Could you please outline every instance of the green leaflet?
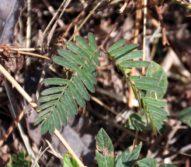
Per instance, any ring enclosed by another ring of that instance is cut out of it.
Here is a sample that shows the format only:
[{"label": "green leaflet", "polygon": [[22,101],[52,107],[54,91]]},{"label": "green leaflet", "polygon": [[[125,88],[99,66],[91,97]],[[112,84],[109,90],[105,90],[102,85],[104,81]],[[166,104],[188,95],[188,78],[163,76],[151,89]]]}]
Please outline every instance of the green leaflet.
[{"label": "green leaflet", "polygon": [[[148,67],[146,72],[146,76],[149,77],[156,78],[154,79],[158,81],[158,84],[156,85],[152,85],[155,86],[159,86],[161,90],[160,92],[156,92],[157,94],[157,98],[162,98],[165,94],[166,93],[168,84],[167,77],[166,73],[164,71],[161,66],[154,62],[151,62]],[[149,93],[151,92],[147,92],[147,96]]]},{"label": "green leaflet", "polygon": [[87,101],[89,101],[90,97],[88,92],[83,84],[83,80],[82,82],[78,77],[75,77],[74,82],[74,83],[76,87],[77,90],[78,88],[79,93],[81,96],[83,98]]},{"label": "green leaflet", "polygon": [[142,146],[142,144],[138,145],[132,152],[128,151],[125,151],[120,155],[116,158],[116,167],[133,167],[136,161],[139,157]]},{"label": "green leaflet", "polygon": [[102,150],[106,148],[108,151],[109,152],[113,152],[114,150],[112,143],[112,142],[107,134],[104,129],[100,129],[100,130],[97,135],[96,138],[96,140],[97,144],[96,144],[98,148],[98,150]]},{"label": "green leaflet", "polygon": [[73,83],[72,81],[69,88],[70,92],[70,93],[73,98],[74,99],[75,99],[77,104],[81,107],[83,107],[85,104],[85,100],[82,98],[81,97],[79,90],[77,89]]},{"label": "green leaflet", "polygon": [[44,96],[54,94],[59,93],[63,91],[63,88],[61,87],[53,87],[49,88],[41,92],[42,95]]},{"label": "green leaflet", "polygon": [[[50,109],[50,107],[51,107],[55,104],[56,100],[53,100],[48,103],[45,103],[38,107],[38,108],[40,111],[43,110],[48,109],[46,108]],[[41,111],[40,115],[42,113]]]},{"label": "green leaflet", "polygon": [[130,52],[138,47],[135,45],[126,45],[126,46],[116,49],[110,52],[109,52],[111,56],[115,59],[119,59],[120,58],[129,52]]},{"label": "green leaflet", "polygon": [[157,165],[156,160],[151,158],[146,158],[139,160],[137,163],[138,167],[156,167]]},{"label": "green leaflet", "polygon": [[113,145],[111,140],[107,134],[104,129],[100,129],[100,130],[97,135],[96,138],[96,149],[97,147],[96,155],[96,159],[99,167],[114,167],[114,150]]},{"label": "green leaflet", "polygon": [[39,102],[40,103],[50,102],[51,101],[59,98],[60,97],[60,93],[55,94],[49,95],[48,95],[40,97]]},{"label": "green leaflet", "polygon": [[148,105],[152,106],[156,106],[160,108],[160,107],[164,107],[168,105],[167,104],[166,101],[165,101],[161,99],[156,99],[149,97],[143,97],[142,99],[144,102],[145,103]]},{"label": "green leaflet", "polygon": [[125,46],[125,41],[126,40],[122,39],[118,41],[111,46],[108,50],[109,54],[110,53],[115,50],[123,46],[124,44]]},{"label": "green leaflet", "polygon": [[76,37],[76,41],[78,46],[80,47],[82,51],[88,55],[91,60],[93,60],[94,64],[95,63],[97,62],[94,62],[94,57],[96,57],[93,48],[92,50],[92,46],[91,48],[90,46],[86,44],[85,40],[81,37],[77,36],[79,37]]},{"label": "green leaflet", "polygon": [[134,82],[135,86],[136,87],[141,90],[143,90],[151,92],[160,92],[161,90],[160,86],[156,85],[158,84],[157,79],[156,81],[153,77],[141,76],[133,76],[129,78]]},{"label": "green leaflet", "polygon": [[96,149],[97,147],[96,154],[96,160],[98,164],[98,167],[136,167],[134,166],[143,167],[156,167],[156,160],[151,158],[146,158],[140,159],[141,149],[142,149],[142,145],[141,143],[135,147],[132,151],[127,150],[122,152],[121,154],[116,157],[114,157],[114,150],[112,142],[110,138],[107,134],[104,129],[100,129],[96,137]]},{"label": "green leaflet", "polygon": [[136,61],[130,60],[132,61],[125,61],[119,64],[117,64],[121,70],[124,70],[128,68],[140,68],[138,69],[145,67],[146,68],[149,64],[149,62],[145,61]]},{"label": "green leaflet", "polygon": [[[80,65],[84,65],[84,64],[85,59],[82,58],[78,55],[74,54],[70,51],[66,50],[58,50],[59,57],[60,56],[61,56],[67,60],[71,62],[73,62],[79,66]],[[84,61],[82,61],[83,59]]]},{"label": "green leaflet", "polygon": [[[152,128],[154,133],[156,133],[162,128],[163,124],[167,117],[167,113],[164,108],[165,108],[166,104],[162,99],[164,95],[166,92],[168,83],[167,78],[167,76],[161,66],[154,62],[151,62],[147,69],[145,78],[146,77],[150,77],[156,80],[157,82],[156,84],[152,86],[150,90],[148,89],[146,92],[145,97],[142,97],[142,98],[144,105],[144,109],[146,109],[146,112]],[[158,88],[160,88],[160,90],[156,91],[158,90],[153,91],[153,87]]]},{"label": "green leaflet", "polygon": [[186,124],[190,127],[191,127],[191,107],[190,107],[188,108],[187,108],[179,112],[178,116],[179,120]]},{"label": "green leaflet", "polygon": [[144,131],[146,128],[145,123],[143,119],[143,116],[140,115],[136,113],[132,113],[134,114],[131,114],[129,118],[127,123],[127,127],[133,130],[140,131]]},{"label": "green leaflet", "polygon": [[138,50],[134,51],[133,51],[124,55],[124,56],[119,59],[116,60],[116,64],[121,64],[121,63],[129,60],[141,58],[142,56],[142,51],[136,51]]},{"label": "green leaflet", "polygon": [[62,161],[63,163],[63,167],[79,167],[78,163],[76,162],[74,158],[71,158],[73,157],[68,154],[65,154]]},{"label": "green leaflet", "polygon": [[65,85],[68,83],[68,80],[60,78],[48,78],[43,81],[43,82],[45,86],[58,85],[58,86]]},{"label": "green leaflet", "polygon": [[[94,52],[96,52],[97,48],[97,47],[94,35],[91,33],[88,34],[89,45]],[[99,56],[98,53],[97,55]]]},{"label": "green leaflet", "polygon": [[63,58],[59,56],[54,56],[53,59],[54,63],[58,64],[59,65],[72,70],[73,71],[78,71],[79,66],[77,66],[79,65],[75,63],[70,60],[68,60],[65,58]]},{"label": "green leaflet", "polygon": [[95,92],[96,76],[95,74],[96,70],[96,66],[98,62],[99,53],[96,45],[94,36],[91,33],[88,37],[89,41],[86,42],[82,37],[77,37],[76,44],[69,42],[67,45],[67,49],[63,50],[58,50],[58,55],[53,57],[53,62],[57,65],[61,66],[68,69],[72,72],[72,76],[66,79],[57,77],[52,78],[48,78],[43,81],[44,85],[49,87],[45,88],[41,93],[41,97],[39,99],[40,106],[39,106],[38,110],[40,113],[36,123],[41,123],[41,130],[43,134],[48,131],[53,132],[55,128],[59,129],[63,123],[66,123],[69,118],[75,116],[78,110],[78,106],[83,107],[90,98],[89,92]]},{"label": "green leaflet", "polygon": [[163,119],[164,121],[167,117],[167,114],[164,108],[165,108],[166,104],[166,102],[160,99],[156,99],[148,97],[143,97],[142,100],[144,105],[147,112],[147,115],[149,119],[152,126],[153,130],[155,133],[160,130],[163,124]]}]

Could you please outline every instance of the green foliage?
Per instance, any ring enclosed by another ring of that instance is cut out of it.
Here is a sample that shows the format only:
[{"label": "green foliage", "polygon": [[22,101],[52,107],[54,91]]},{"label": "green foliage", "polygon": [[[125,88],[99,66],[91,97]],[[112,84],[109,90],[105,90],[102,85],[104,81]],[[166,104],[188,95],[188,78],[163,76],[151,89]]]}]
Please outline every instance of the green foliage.
[{"label": "green foliage", "polygon": [[16,156],[16,154],[12,155],[10,159],[8,165],[7,163],[7,167],[22,167],[20,166],[25,167],[30,167],[31,166],[31,162],[29,161],[28,156],[27,158],[24,152],[22,152],[18,153]]},{"label": "green foliage", "polygon": [[181,111],[180,112],[178,116],[180,121],[181,121],[186,124],[190,127],[191,127],[191,107],[190,107],[188,108],[187,108]]},{"label": "green foliage", "polygon": [[76,44],[69,42],[67,44],[67,49],[58,51],[58,55],[53,57],[53,62],[58,65],[62,67],[71,71],[73,75],[69,78],[49,78],[45,79],[43,83],[49,87],[41,92],[41,96],[39,100],[40,105],[38,109],[40,112],[39,117],[37,123],[41,123],[41,131],[44,135],[47,131],[53,132],[55,128],[60,128],[62,124],[67,122],[68,118],[73,117],[77,112],[78,106],[83,107],[90,98],[89,92],[94,92],[94,86],[96,83],[96,67],[98,64],[98,59],[99,53],[97,49],[94,36],[91,33],[88,37],[88,44],[84,39],[80,37],[76,37]]},{"label": "green foliage", "polygon": [[63,158],[63,167],[79,167],[78,163],[69,155],[71,154],[65,154]]},{"label": "green foliage", "polygon": [[127,128],[128,127],[130,129],[138,131],[144,131],[146,128],[145,121],[144,123],[143,116],[142,118],[139,114],[135,113],[132,113],[134,114],[131,114],[128,120]]},{"label": "green foliage", "polygon": [[149,158],[144,158],[142,159],[138,161],[137,160],[137,165],[140,167],[156,167],[157,166],[156,161],[155,159]]},{"label": "green foliage", "polygon": [[113,145],[111,140],[107,134],[104,129],[101,129],[98,133],[96,137],[96,145],[97,149],[96,154],[96,159],[98,163],[98,166],[101,167],[114,167],[114,150]]},{"label": "green foliage", "polygon": [[96,137],[96,145],[97,149],[96,154],[96,158],[98,165],[98,167],[136,167],[134,166],[143,167],[156,167],[156,160],[151,158],[146,158],[140,159],[140,154],[142,146],[142,144],[140,144],[135,148],[131,151],[127,150],[123,152],[115,158],[114,155],[114,150],[113,145],[111,140],[107,134],[102,128],[98,133]]},{"label": "green foliage", "polygon": [[[115,62],[118,68],[122,71],[128,82],[130,86],[131,86],[138,101],[141,112],[147,119],[142,119],[143,116],[139,114],[133,116],[129,122],[131,128],[142,131],[144,129],[145,125],[144,121],[150,124],[152,128],[154,133],[160,130],[163,124],[163,123],[167,116],[165,109],[166,104],[164,100],[162,99],[166,92],[168,83],[167,82],[167,77],[164,71],[161,66],[154,62],[143,61],[141,60],[142,56],[142,52],[137,49],[137,45],[126,45],[124,40],[120,40],[117,42],[108,49],[108,52],[110,56]],[[147,69],[145,75],[131,76],[130,72],[132,68],[136,68],[138,71],[143,68]]]},{"label": "green foliage", "polygon": [[125,151],[120,155],[116,158],[116,167],[130,167],[134,166],[136,161],[139,157],[142,146],[141,144],[137,146],[134,150],[130,152],[131,151]]},{"label": "green foliage", "polygon": [[[95,91],[94,87],[96,83],[96,69],[98,62],[99,53],[96,45],[94,36],[91,33],[88,37],[88,43],[83,38],[79,37],[76,38],[76,44],[68,42],[66,46],[67,49],[58,51],[58,55],[53,57],[53,62],[62,67],[69,70],[73,74],[68,78],[48,78],[44,80],[44,85],[49,87],[41,92],[41,96],[39,100],[40,105],[39,108],[40,114],[37,123],[41,123],[42,127],[42,133],[53,132],[55,128],[60,128],[62,124],[67,122],[68,118],[73,117],[77,112],[78,106],[83,107],[90,98],[89,92],[93,92]],[[167,88],[167,77],[161,66],[153,62],[143,61],[141,60],[142,56],[142,52],[137,49],[137,45],[126,45],[124,40],[120,40],[108,49],[109,56],[114,60],[117,66],[123,73],[130,86],[131,86],[139,103],[140,112],[130,117],[129,126],[132,129],[140,131],[145,130],[149,125],[155,133],[160,130],[167,115],[165,109],[166,103],[163,99]],[[136,68],[139,72],[142,68],[146,69],[145,75],[131,76],[130,72],[132,68]]]}]

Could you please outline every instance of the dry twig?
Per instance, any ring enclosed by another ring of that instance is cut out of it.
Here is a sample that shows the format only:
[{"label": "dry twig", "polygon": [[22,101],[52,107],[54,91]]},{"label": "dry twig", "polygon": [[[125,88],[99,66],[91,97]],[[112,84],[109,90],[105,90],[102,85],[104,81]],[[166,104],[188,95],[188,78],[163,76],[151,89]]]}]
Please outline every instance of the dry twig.
[{"label": "dry twig", "polygon": [[76,161],[80,167],[85,167],[81,161],[79,159],[75,153],[71,148],[67,142],[56,128],[54,132],[54,133],[66,148],[71,155]]}]

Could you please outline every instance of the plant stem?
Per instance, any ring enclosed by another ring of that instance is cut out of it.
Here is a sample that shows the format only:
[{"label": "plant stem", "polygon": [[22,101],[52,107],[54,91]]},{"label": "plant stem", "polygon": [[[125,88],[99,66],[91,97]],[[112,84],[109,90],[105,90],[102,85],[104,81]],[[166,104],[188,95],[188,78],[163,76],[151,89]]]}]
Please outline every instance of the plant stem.
[{"label": "plant stem", "polygon": [[73,150],[71,148],[67,142],[56,128],[54,132],[54,133],[66,148],[71,155],[76,161],[80,167],[85,167],[81,161],[77,156]]}]

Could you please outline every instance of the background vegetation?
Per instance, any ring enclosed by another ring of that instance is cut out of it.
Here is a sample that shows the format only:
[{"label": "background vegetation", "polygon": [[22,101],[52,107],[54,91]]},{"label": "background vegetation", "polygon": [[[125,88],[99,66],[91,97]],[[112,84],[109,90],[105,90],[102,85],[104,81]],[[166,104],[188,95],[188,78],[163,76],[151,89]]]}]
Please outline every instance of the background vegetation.
[{"label": "background vegetation", "polygon": [[2,0],[0,7],[0,61],[1,65],[0,83],[0,166],[92,166],[120,166],[154,166],[190,166],[191,135],[190,131],[191,121],[191,93],[190,89],[191,71],[190,45],[191,33],[191,5],[189,1],[183,0],[158,1],[154,0],[87,0],[60,0],[54,1],[46,0],[6,1]]}]

